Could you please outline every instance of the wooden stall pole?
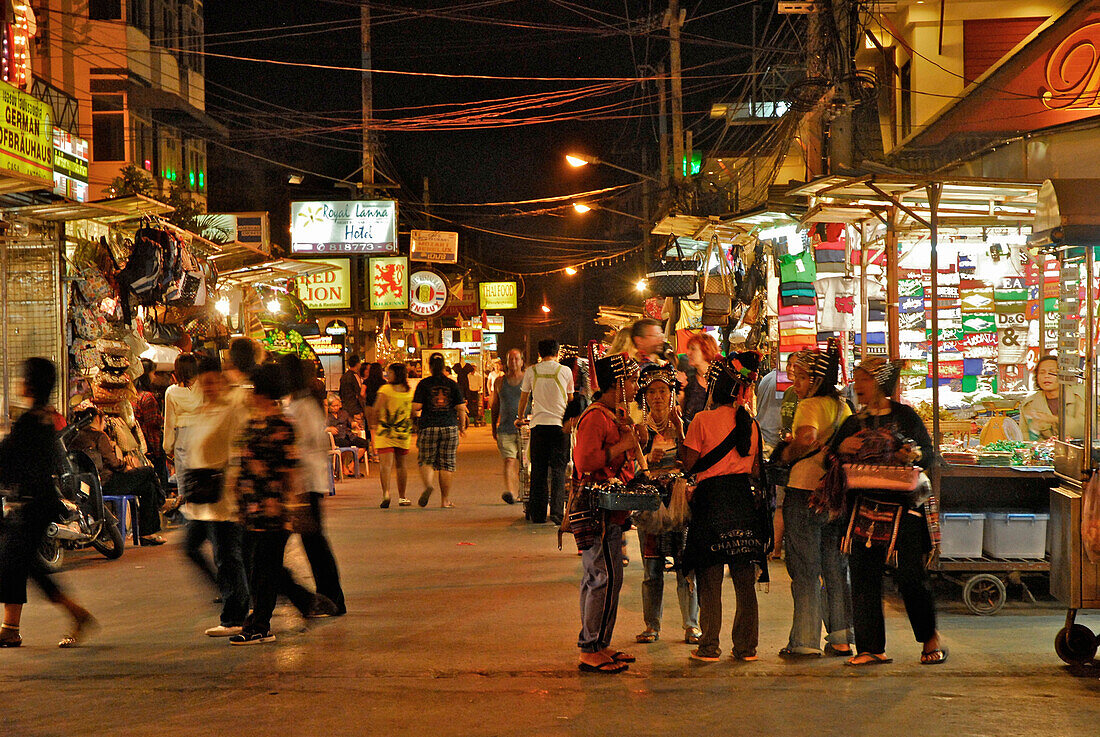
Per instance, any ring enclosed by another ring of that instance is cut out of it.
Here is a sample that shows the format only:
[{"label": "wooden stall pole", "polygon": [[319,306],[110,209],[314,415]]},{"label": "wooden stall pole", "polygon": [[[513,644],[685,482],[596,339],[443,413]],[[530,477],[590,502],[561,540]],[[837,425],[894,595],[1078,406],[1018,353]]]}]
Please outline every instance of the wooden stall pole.
[{"label": "wooden stall pole", "polygon": [[859,229],[861,260],[860,285],[861,340],[860,355],[861,361],[866,360],[868,356],[867,349],[868,310],[867,287],[867,271],[869,263],[868,246],[868,223],[860,222]]},{"label": "wooden stall pole", "polygon": [[886,238],[887,304],[888,351],[890,360],[896,360],[900,358],[899,279],[899,260],[897,227],[899,207],[891,205],[888,210]]},{"label": "wooden stall pole", "polygon": [[934,450],[938,452],[941,441],[939,410],[939,318],[938,269],[938,229],[939,221],[938,208],[942,191],[942,183],[932,183],[927,186],[930,215],[930,251],[932,323],[931,350],[932,408],[932,437]]}]

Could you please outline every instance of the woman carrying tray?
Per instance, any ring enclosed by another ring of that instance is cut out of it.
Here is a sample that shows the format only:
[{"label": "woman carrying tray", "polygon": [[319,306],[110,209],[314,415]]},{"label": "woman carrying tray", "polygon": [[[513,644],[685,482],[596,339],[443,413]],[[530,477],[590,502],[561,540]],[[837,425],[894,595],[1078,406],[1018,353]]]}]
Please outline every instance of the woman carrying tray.
[{"label": "woman carrying tray", "polygon": [[[662,489],[662,497],[667,503],[667,508],[684,510],[685,487],[678,455],[684,436],[683,423],[674,401],[679,385],[672,366],[649,365],[641,371],[636,401],[643,411],[643,421],[640,426],[643,433],[642,449],[646,456],[649,475]],[[642,601],[645,630],[635,637],[638,643],[654,643],[660,638],[666,559],[671,558],[678,563],[682,555],[685,528],[676,515],[639,513],[636,517],[643,567]],[[698,602],[693,578],[676,566],[677,595],[684,631],[684,643],[698,644],[700,633],[698,626]]]},{"label": "woman carrying tray", "polygon": [[[628,512],[606,512],[594,510],[595,529],[583,530],[570,515],[562,527],[574,533],[582,556],[583,575],[580,588],[581,624],[578,645],[581,651],[579,667],[581,671],[613,674],[624,672],[635,657],[610,647],[615,622],[623,574],[621,551],[624,528],[629,527]],[[595,393],[593,402],[577,422],[574,454],[576,479],[566,512],[569,516],[587,485],[604,483],[612,479],[629,481],[633,474],[628,458],[638,447],[639,440],[627,415],[627,405],[637,391],[638,366],[623,354],[614,354],[594,362]]]},{"label": "woman carrying tray", "polygon": [[[860,363],[854,373],[854,389],[863,407],[859,414],[847,419],[837,432],[832,447],[846,463],[847,501],[852,510],[843,543],[850,561],[856,655],[846,662],[854,666],[876,665],[892,662],[885,654],[885,630],[882,596],[883,570],[888,561],[896,566],[895,578],[916,640],[922,644],[921,665],[943,664],[949,652],[940,644],[931,582],[925,563],[938,537],[938,520],[934,500],[930,502],[927,479],[912,470],[913,465],[927,471],[934,459],[934,448],[924,423],[913,409],[890,399],[897,385],[902,363],[875,356]],[[908,469],[915,480],[909,492],[902,489],[910,484],[900,475]],[[896,488],[866,488],[877,484]],[[899,477],[888,483],[887,477]]]},{"label": "woman carrying tray", "polygon": [[708,383],[713,409],[698,413],[690,426],[679,457],[698,482],[690,500],[691,518],[683,564],[686,571],[693,571],[697,580],[701,630],[698,648],[690,653],[693,659],[710,662],[720,660],[719,642],[722,622],[721,591],[725,569],[728,564],[736,595],[736,611],[732,632],[734,659],[756,661],[759,630],[758,611],[755,583],[767,581],[767,554],[773,544],[770,512],[761,482],[754,483],[762,471],[760,430],[745,406],[752,396],[761,354],[750,351],[733,355],[712,364]]}]

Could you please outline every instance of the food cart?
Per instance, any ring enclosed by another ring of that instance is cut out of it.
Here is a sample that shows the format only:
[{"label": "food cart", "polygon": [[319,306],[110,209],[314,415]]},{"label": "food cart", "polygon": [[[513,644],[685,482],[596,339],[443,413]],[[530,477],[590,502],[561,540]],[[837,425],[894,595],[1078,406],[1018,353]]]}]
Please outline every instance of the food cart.
[{"label": "food cart", "polygon": [[[1051,593],[1068,607],[1065,626],[1056,634],[1055,651],[1062,660],[1071,664],[1085,664],[1095,659],[1099,640],[1091,629],[1076,621],[1080,611],[1100,609],[1100,563],[1089,561],[1082,543],[1082,504],[1085,486],[1100,466],[1100,429],[1096,409],[1098,371],[1096,345],[1097,327],[1097,249],[1100,245],[1100,215],[1091,199],[1092,188],[1090,183],[1065,180],[1044,183],[1039,198],[1039,207],[1031,241],[1034,246],[1047,250],[1057,256],[1061,288],[1058,317],[1059,381],[1061,385],[1059,408],[1060,430],[1053,461],[1058,484],[1051,492]],[[1066,432],[1069,397],[1084,397],[1084,419],[1081,434]]]}]

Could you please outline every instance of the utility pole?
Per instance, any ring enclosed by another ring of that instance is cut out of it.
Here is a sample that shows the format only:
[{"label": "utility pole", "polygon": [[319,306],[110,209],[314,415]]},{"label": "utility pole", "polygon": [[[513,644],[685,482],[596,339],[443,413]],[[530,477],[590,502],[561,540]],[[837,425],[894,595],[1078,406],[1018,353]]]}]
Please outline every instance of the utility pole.
[{"label": "utility pole", "polygon": [[677,181],[683,178],[684,158],[684,143],[682,97],[680,30],[685,21],[686,11],[680,9],[678,0],[669,0],[669,7],[666,21],[669,29],[670,43],[670,58],[672,109],[673,177]]},{"label": "utility pole", "polygon": [[668,191],[670,167],[669,154],[666,89],[665,76],[665,68],[663,64],[658,68],[657,78],[659,125],[659,186],[661,191],[659,195],[662,199],[666,196]]},{"label": "utility pole", "polygon": [[425,175],[423,178],[422,189],[422,198],[425,218],[429,231],[432,225],[430,207],[429,177]]},{"label": "utility pole", "polygon": [[368,196],[374,183],[374,153],[370,127],[373,114],[373,94],[371,68],[372,63],[371,52],[371,23],[370,0],[360,0],[361,4],[360,18],[361,24],[361,57],[362,77],[361,86],[362,108],[362,176],[364,196]]}]

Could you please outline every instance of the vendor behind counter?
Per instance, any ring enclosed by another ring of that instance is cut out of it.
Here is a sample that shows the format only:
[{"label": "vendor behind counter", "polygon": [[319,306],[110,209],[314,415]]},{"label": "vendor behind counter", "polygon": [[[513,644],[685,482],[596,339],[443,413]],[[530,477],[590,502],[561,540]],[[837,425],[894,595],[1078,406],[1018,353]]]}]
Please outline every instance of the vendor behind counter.
[{"label": "vendor behind counter", "polygon": [[1056,356],[1049,355],[1042,357],[1036,366],[1034,376],[1038,390],[1026,398],[1020,405],[1020,424],[1024,439],[1034,441],[1047,439],[1059,436],[1059,413],[1060,391],[1065,393],[1065,413],[1067,426],[1062,437],[1079,438],[1084,436],[1085,400],[1082,386],[1060,386],[1058,379],[1058,360]]}]

